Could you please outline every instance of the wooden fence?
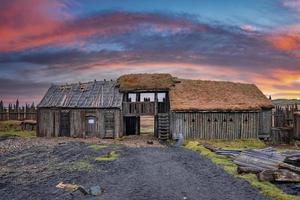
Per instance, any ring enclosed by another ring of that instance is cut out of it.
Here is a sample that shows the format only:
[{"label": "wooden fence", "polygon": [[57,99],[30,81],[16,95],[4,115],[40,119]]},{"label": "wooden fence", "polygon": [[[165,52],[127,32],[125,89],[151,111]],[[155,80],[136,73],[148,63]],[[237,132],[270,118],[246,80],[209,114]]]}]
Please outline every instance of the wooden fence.
[{"label": "wooden fence", "polygon": [[19,102],[17,99],[15,104],[9,104],[8,107],[4,107],[3,101],[1,99],[0,104],[0,121],[13,120],[20,120],[18,121],[27,120],[36,120],[37,116],[37,110],[34,104],[33,102],[31,106],[27,104],[24,106],[19,106]]},{"label": "wooden fence", "polygon": [[293,127],[294,119],[294,113],[299,111],[299,109],[300,105],[295,104],[293,105],[279,106],[275,106],[275,108],[273,110],[273,115],[272,126],[275,127]]},{"label": "wooden fence", "polygon": [[17,120],[21,121],[24,120],[36,120],[36,117],[37,113],[35,108],[33,109],[21,109],[15,110],[3,109],[0,113],[0,121],[11,120]]},{"label": "wooden fence", "polygon": [[299,113],[299,109],[300,105],[295,104],[293,105],[277,106],[273,109],[272,116],[272,131],[270,137],[273,143],[277,144],[284,143],[288,143],[292,140],[294,139],[298,139],[299,134],[300,136],[300,131],[299,126],[300,128],[299,120],[297,120],[297,116],[299,116],[294,114]]}]

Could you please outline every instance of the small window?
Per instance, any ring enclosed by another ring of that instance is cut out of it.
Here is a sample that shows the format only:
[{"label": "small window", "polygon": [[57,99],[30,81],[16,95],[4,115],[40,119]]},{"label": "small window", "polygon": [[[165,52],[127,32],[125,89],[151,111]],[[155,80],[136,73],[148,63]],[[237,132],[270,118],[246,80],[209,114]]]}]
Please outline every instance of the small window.
[{"label": "small window", "polygon": [[208,118],[208,122],[211,122],[210,118],[209,120]]},{"label": "small window", "polygon": [[217,119],[215,117],[214,122],[217,122]]},{"label": "small window", "polygon": [[93,119],[88,119],[88,123],[90,124],[94,124],[95,122],[95,120]]},{"label": "small window", "polygon": [[136,102],[137,101],[137,97],[136,93],[129,93],[128,96],[128,102]]},{"label": "small window", "polygon": [[227,120],[225,119],[223,119],[223,122],[227,122]]},{"label": "small window", "polygon": [[154,102],[154,95],[155,97],[154,93],[141,93],[140,96],[140,101],[143,102]]},{"label": "small window", "polygon": [[157,98],[158,102],[165,102],[166,98],[166,93],[157,93]]},{"label": "small window", "polygon": [[192,119],[192,122],[195,122],[195,119]]},{"label": "small window", "polygon": [[229,121],[232,122],[233,122],[233,119],[231,117]]},{"label": "small window", "polygon": [[245,118],[244,122],[248,122],[248,120],[249,119]]}]

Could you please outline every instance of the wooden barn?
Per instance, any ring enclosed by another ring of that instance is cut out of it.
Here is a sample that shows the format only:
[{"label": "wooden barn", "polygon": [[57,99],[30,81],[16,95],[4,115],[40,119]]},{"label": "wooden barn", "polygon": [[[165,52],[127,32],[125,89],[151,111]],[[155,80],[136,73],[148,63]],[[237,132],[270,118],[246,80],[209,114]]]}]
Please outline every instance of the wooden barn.
[{"label": "wooden barn", "polygon": [[115,81],[93,81],[93,82],[64,85],[52,85],[38,106],[37,117],[38,121],[37,128],[37,136],[44,136],[48,137],[63,136],[79,137],[94,136],[102,138],[109,138],[120,137],[122,134],[122,116],[121,108],[123,95],[120,93]]},{"label": "wooden barn", "polygon": [[154,116],[154,135],[162,140],[169,139],[170,137],[170,123],[169,119],[170,115],[169,90],[175,85],[174,78],[169,74],[130,74],[128,75],[124,75],[118,78],[118,82],[120,90],[124,95],[122,108],[123,112],[123,134],[126,135],[133,135],[131,134],[140,135],[140,122],[142,116]]},{"label": "wooden barn", "polygon": [[141,117],[151,115],[154,119],[154,135],[162,140],[176,138],[181,134],[187,139],[239,139],[256,138],[262,135],[269,135],[271,131],[272,103],[255,85],[229,82],[215,81],[189,80],[175,78],[169,74],[130,74],[119,77],[117,81],[98,81],[59,86],[52,85],[38,107],[38,119],[37,136],[72,136],[76,137],[95,136],[102,138],[113,138],[125,135],[139,135],[141,127]]},{"label": "wooden barn", "polygon": [[255,85],[229,82],[217,81],[187,80],[180,80],[170,91],[171,126],[171,131],[173,138],[177,138],[179,134],[183,134],[184,138],[215,139],[238,139],[257,138],[261,136],[270,134],[272,123],[272,103]]}]

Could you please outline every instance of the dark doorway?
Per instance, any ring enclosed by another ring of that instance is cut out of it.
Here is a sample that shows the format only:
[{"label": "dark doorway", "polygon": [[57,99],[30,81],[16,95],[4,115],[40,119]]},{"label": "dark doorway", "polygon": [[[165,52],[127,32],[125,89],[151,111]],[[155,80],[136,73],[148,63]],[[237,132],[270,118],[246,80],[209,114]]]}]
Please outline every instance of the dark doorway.
[{"label": "dark doorway", "polygon": [[96,133],[96,117],[94,116],[87,116],[86,119],[86,136],[94,136]]},{"label": "dark doorway", "polygon": [[137,117],[125,117],[125,135],[135,135],[139,133],[139,118]]},{"label": "dark doorway", "polygon": [[59,134],[60,132],[59,136],[64,137],[69,137],[70,135],[70,112],[65,110],[63,110],[62,112],[61,110],[60,117],[60,129]]}]

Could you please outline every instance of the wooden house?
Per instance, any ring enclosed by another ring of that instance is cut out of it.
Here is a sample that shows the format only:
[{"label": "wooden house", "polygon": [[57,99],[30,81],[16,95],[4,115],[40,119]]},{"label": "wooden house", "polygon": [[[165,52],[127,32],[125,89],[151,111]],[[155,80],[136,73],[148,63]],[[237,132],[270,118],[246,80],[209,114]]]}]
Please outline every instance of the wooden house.
[{"label": "wooden house", "polygon": [[66,136],[77,137],[96,136],[102,138],[109,138],[120,137],[122,134],[122,116],[121,108],[123,95],[120,93],[115,81],[93,81],[93,82],[64,85],[52,85],[38,106],[37,115],[38,123],[37,132],[37,136],[44,136],[48,137],[55,136]]},{"label": "wooden house", "polygon": [[186,80],[173,77],[169,74],[130,74],[119,77],[117,81],[98,81],[81,84],[75,84],[59,86],[51,86],[38,107],[38,136],[74,136],[78,137],[95,136],[103,138],[118,137],[140,133],[140,117],[149,115],[154,117],[154,135],[162,140],[171,138],[175,139],[181,134],[187,139],[236,139],[257,138],[261,134],[270,134],[271,129],[272,105],[271,101],[253,84],[247,84],[217,81]]},{"label": "wooden house", "polygon": [[212,139],[238,139],[257,138],[261,135],[267,135],[271,133],[272,119],[272,110],[273,106],[271,101],[253,84],[247,84],[219,81],[185,80],[181,80],[170,91],[170,99],[171,131],[173,138],[177,138],[179,134],[183,134],[185,138]]}]

